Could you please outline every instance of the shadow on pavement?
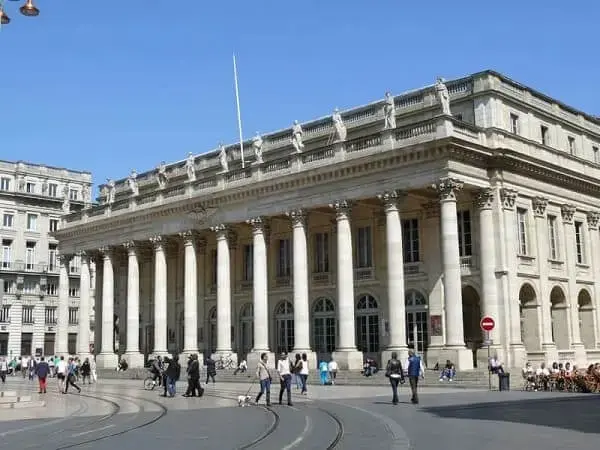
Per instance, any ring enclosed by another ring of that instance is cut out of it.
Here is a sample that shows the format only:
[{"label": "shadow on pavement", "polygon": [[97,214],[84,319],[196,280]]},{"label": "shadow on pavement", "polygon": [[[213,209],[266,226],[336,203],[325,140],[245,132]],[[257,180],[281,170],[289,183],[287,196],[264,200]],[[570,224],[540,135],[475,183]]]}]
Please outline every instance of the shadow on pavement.
[{"label": "shadow on pavement", "polygon": [[497,421],[511,422],[565,429],[594,434],[600,434],[600,428],[597,421],[600,416],[600,396],[591,394],[587,396],[567,397],[558,397],[550,399],[532,399],[500,402],[494,403],[490,402],[451,406],[435,407],[426,407],[421,410],[444,418]]}]

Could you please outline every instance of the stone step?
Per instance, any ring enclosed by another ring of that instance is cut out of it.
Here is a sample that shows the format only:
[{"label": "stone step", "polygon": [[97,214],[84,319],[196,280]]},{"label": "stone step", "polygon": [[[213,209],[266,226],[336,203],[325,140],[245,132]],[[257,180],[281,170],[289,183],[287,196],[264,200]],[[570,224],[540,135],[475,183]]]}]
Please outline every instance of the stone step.
[{"label": "stone step", "polygon": [[17,392],[15,391],[4,391],[0,392],[0,398],[5,397],[15,397],[17,396]]},{"label": "stone step", "polygon": [[13,409],[34,408],[39,408],[47,406],[45,401],[28,401],[26,402],[18,402],[4,403],[0,403],[0,409]]},{"label": "stone step", "polygon": [[0,398],[0,404],[20,403],[27,402],[31,402],[32,400],[32,396],[28,395],[24,396],[22,396],[6,397]]}]

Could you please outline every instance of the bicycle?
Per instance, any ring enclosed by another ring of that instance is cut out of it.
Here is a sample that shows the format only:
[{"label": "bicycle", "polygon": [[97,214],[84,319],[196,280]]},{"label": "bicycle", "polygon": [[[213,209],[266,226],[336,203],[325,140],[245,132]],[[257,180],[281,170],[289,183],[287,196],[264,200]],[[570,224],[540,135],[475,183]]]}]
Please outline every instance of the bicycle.
[{"label": "bicycle", "polygon": [[235,366],[236,366],[232,358],[231,357],[227,357],[225,358],[221,357],[216,363],[215,365],[218,370],[228,369],[230,370],[236,368]]}]

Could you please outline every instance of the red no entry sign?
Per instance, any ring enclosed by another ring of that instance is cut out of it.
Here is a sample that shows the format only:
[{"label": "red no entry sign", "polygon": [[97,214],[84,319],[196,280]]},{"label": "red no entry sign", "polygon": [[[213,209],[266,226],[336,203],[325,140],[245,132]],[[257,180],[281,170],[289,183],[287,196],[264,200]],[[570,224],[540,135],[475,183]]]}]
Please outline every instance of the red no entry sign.
[{"label": "red no entry sign", "polygon": [[491,317],[487,316],[486,316],[481,319],[480,324],[481,329],[488,332],[493,330],[495,326],[495,322]]}]

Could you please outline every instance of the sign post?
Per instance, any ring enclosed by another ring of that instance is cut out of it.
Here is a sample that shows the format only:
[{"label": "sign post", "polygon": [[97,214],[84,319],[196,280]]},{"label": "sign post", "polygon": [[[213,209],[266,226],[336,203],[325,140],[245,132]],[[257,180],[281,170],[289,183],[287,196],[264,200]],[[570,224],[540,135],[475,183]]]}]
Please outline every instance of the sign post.
[{"label": "sign post", "polygon": [[[495,328],[495,322],[492,318],[488,316],[484,316],[480,321],[480,325],[481,329],[485,332],[485,339],[484,343],[487,347],[488,365],[489,365],[491,355],[490,354],[490,347],[492,344],[490,337],[490,332]],[[491,392],[492,387],[491,378],[491,368],[488,366],[488,387]]]}]

